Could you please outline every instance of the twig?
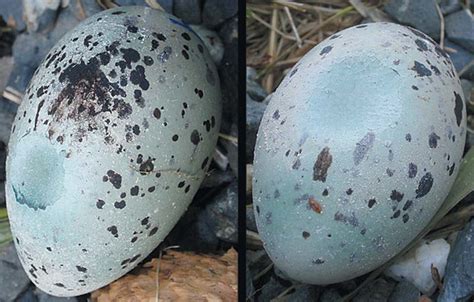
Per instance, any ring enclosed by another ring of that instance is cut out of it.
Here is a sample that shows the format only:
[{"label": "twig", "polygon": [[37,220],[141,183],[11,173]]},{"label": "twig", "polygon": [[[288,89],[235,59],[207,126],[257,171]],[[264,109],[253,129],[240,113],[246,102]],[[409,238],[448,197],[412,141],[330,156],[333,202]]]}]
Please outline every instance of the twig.
[{"label": "twig", "polygon": [[[276,61],[276,54],[275,50],[276,42],[276,32],[275,30],[277,26],[278,14],[278,10],[273,8],[271,23],[272,30],[271,30],[269,38],[268,50],[267,54],[269,55],[270,59],[270,63],[272,63]],[[274,80],[274,76],[273,73],[269,73],[266,79],[265,80],[264,87],[267,92],[271,92],[273,87]]]},{"label": "twig", "polygon": [[219,133],[219,137],[221,137],[223,139],[227,140],[231,142],[235,145],[239,144],[238,143],[238,138],[231,135],[226,134],[222,133]]},{"label": "twig", "polygon": [[445,28],[445,24],[443,15],[439,6],[437,2],[435,0],[435,5],[438,15],[440,19],[441,26],[440,27],[440,43],[439,43],[441,48],[445,47],[444,46]]},{"label": "twig", "polygon": [[287,15],[292,29],[295,36],[298,47],[299,48],[301,48],[302,44],[302,42],[298,32],[295,25],[291,14],[288,7],[286,6],[285,5],[284,9]]},{"label": "twig", "polygon": [[471,60],[468,64],[461,69],[461,71],[459,71],[458,75],[461,76],[469,69],[474,65],[474,60]]},{"label": "twig", "polygon": [[254,276],[253,279],[254,282],[259,279],[269,271],[270,271],[274,264],[272,263],[274,262],[271,263],[261,271]]}]

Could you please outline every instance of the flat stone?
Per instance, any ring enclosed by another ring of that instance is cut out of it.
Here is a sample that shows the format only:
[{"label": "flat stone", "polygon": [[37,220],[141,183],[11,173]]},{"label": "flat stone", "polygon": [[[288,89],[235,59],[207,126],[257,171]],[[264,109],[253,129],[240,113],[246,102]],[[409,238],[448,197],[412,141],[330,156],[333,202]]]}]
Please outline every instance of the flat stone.
[{"label": "flat stone", "polygon": [[459,10],[462,8],[459,0],[437,0],[438,3],[441,11],[443,15],[447,15]]},{"label": "flat stone", "polygon": [[222,23],[228,19],[233,17],[237,14],[238,8],[238,1],[232,0],[206,0],[204,4],[203,11],[203,23],[210,28],[214,28]]},{"label": "flat stone", "polygon": [[201,24],[202,22],[201,10],[202,6],[201,0],[175,0],[173,9],[174,15],[181,19],[185,22],[191,24]]},{"label": "flat stone", "polygon": [[382,278],[378,278],[372,283],[361,289],[359,293],[353,300],[353,302],[386,302],[391,294],[396,284],[392,281],[389,281]]},{"label": "flat stone", "polygon": [[[448,40],[445,40],[445,47],[447,47],[454,50],[454,52],[447,51],[447,53],[451,59],[455,68],[458,73],[467,65],[474,60],[474,53],[470,52],[462,47]],[[461,77],[469,80],[474,81],[474,65],[461,75]]]},{"label": "flat stone", "polygon": [[417,302],[419,301],[420,293],[418,289],[412,284],[410,282],[404,281],[400,281],[395,287],[388,300],[388,302]]},{"label": "flat stone", "polygon": [[470,301],[470,299],[474,294],[474,243],[474,220],[471,220],[462,231],[460,231],[449,255],[442,289],[437,302],[445,302],[458,301],[456,302]]},{"label": "flat stone", "polygon": [[384,9],[388,14],[402,24],[411,26],[425,33],[435,39],[439,39],[441,22],[437,10],[435,0],[391,0],[385,5]]},{"label": "flat stone", "polygon": [[313,285],[303,284],[305,285],[296,286],[295,290],[294,292],[290,294],[285,296],[281,299],[278,301],[284,302],[282,301],[289,302],[301,302],[314,301],[318,301],[320,292],[318,287],[314,285]]},{"label": "flat stone", "polygon": [[11,243],[0,251],[0,301],[8,302],[13,301],[20,296],[23,291],[29,286],[30,282],[28,277],[23,269],[14,247],[13,243]]},{"label": "flat stone", "polygon": [[472,14],[469,9],[465,9],[448,15],[445,19],[445,25],[447,37],[452,41],[457,44],[463,47],[471,52],[474,52],[474,20]]}]

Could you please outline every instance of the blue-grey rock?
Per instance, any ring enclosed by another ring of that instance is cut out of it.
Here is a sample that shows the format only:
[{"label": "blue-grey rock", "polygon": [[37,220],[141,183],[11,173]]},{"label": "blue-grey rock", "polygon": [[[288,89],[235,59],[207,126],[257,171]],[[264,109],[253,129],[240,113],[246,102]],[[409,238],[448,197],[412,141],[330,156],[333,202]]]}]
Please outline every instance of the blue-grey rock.
[{"label": "blue-grey rock", "polygon": [[31,282],[23,269],[14,247],[13,243],[11,243],[4,248],[0,250],[0,301],[4,302],[8,302],[13,301],[19,297],[23,291],[25,291]]},{"label": "blue-grey rock", "polygon": [[285,296],[281,299],[278,301],[285,302],[301,302],[314,301],[318,301],[320,292],[318,287],[314,285],[311,285],[306,284],[297,286],[296,287],[294,292],[290,294]]},{"label": "blue-grey rock", "polygon": [[464,95],[464,99],[466,103],[466,104],[469,108],[470,109],[474,109],[474,98],[473,100],[474,94],[474,83],[471,81],[465,79],[461,79],[461,84],[463,91]]},{"label": "blue-grey rock", "polygon": [[440,35],[440,31],[441,21],[436,8],[436,0],[391,0],[385,5],[384,9],[388,14],[402,24],[411,26],[420,30],[435,39],[439,39]]},{"label": "blue-grey rock", "polygon": [[38,302],[38,300],[36,296],[33,291],[34,288],[35,287],[31,286],[15,301],[18,302]]},{"label": "blue-grey rock", "polygon": [[442,15],[447,15],[459,10],[462,8],[459,0],[437,0],[438,3],[441,11],[444,14]]},{"label": "blue-grey rock", "polygon": [[18,31],[24,31],[26,28],[26,24],[23,19],[23,6],[22,1],[0,0],[0,15],[6,23],[11,20],[15,23],[15,29]]},{"label": "blue-grey rock", "polygon": [[236,15],[238,10],[238,0],[205,0],[203,11],[203,22],[207,27],[214,28],[228,19]]},{"label": "blue-grey rock", "polygon": [[35,291],[35,293],[38,299],[38,302],[77,302],[78,300],[78,298],[74,297],[60,297],[52,296],[44,292],[37,288]]},{"label": "blue-grey rock", "polygon": [[419,291],[414,285],[409,282],[406,281],[402,281],[396,285],[393,291],[388,299],[388,302],[418,302],[420,296],[420,292]]},{"label": "blue-grey rock", "polygon": [[173,10],[174,14],[185,22],[191,24],[201,24],[202,20],[202,12],[201,14],[202,5],[201,0],[175,0],[174,3]]},{"label": "blue-grey rock", "polygon": [[319,302],[340,302],[342,299],[342,297],[335,288],[327,288],[329,289],[325,289],[321,295]]},{"label": "blue-grey rock", "polygon": [[250,67],[246,67],[246,91],[249,96],[254,100],[259,102],[264,100],[267,96],[268,94],[257,81],[256,77],[257,75],[255,69]]},{"label": "blue-grey rock", "polygon": [[[99,5],[97,0],[70,0],[67,8],[61,10],[61,12],[60,16],[66,11],[72,12],[75,16],[77,20],[81,21],[84,17],[86,18],[91,16],[103,10],[103,8]],[[82,15],[82,11],[77,8],[81,6],[85,15]],[[69,24],[70,22],[74,20],[69,20]],[[75,20],[74,22],[71,23],[75,23]]]},{"label": "blue-grey rock", "polygon": [[[145,0],[115,0],[114,2],[120,6],[130,6],[135,5],[144,6],[148,6],[148,5]],[[157,0],[157,3],[167,12],[172,14],[173,12],[173,0]]]},{"label": "blue-grey rock", "polygon": [[438,301],[439,302],[457,302],[472,301],[471,299],[474,294],[474,246],[473,242],[474,238],[474,220],[471,220],[462,231],[460,231],[448,257],[443,285]]},{"label": "blue-grey rock", "polygon": [[252,99],[248,94],[246,100],[246,143],[246,159],[248,163],[253,162],[254,151],[256,140],[257,132],[263,115],[266,108],[266,104],[261,102],[257,102]]},{"label": "blue-grey rock", "polygon": [[361,290],[357,296],[353,300],[353,302],[386,302],[391,294],[395,286],[395,282],[381,278],[374,281],[370,284],[363,288]]},{"label": "blue-grey rock", "polygon": [[455,43],[463,47],[471,52],[474,52],[474,21],[472,13],[467,9],[465,9],[451,14],[445,18],[446,33],[448,38]]},{"label": "blue-grey rock", "polygon": [[0,145],[7,145],[9,140],[12,124],[14,120],[16,112],[18,105],[0,96]]},{"label": "blue-grey rock", "polygon": [[284,291],[288,287],[284,286],[279,280],[277,280],[273,275],[268,282],[264,284],[262,288],[258,297],[258,301],[266,301],[264,302],[270,301]]},{"label": "blue-grey rock", "polygon": [[[455,68],[458,73],[466,66],[471,63],[474,59],[474,53],[470,52],[462,47],[448,40],[445,40],[445,46],[455,51],[453,52],[447,52],[452,61]],[[472,65],[460,76],[463,78],[468,79],[472,81],[474,80],[474,65]]]},{"label": "blue-grey rock", "polygon": [[254,295],[255,290],[253,284],[253,277],[250,272],[248,265],[247,264],[245,265],[246,271],[245,275],[246,279],[246,300],[250,302],[254,301],[253,295]]}]

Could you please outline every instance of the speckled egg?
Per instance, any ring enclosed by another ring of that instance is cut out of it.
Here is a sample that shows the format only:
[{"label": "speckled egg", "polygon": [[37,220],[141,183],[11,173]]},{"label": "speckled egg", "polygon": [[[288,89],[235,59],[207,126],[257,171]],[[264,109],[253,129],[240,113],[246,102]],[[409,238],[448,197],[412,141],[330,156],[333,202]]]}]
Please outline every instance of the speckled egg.
[{"label": "speckled egg", "polygon": [[218,73],[203,43],[187,25],[172,15],[145,7],[124,7],[104,11],[85,20],[56,44],[35,73],[18,110],[9,145],[6,191],[8,211],[15,243],[22,265],[34,284],[48,293],[59,296],[71,296],[84,294],[107,284],[128,272],[150,253],[166,236],[186,209],[198,189],[212,158],[220,127],[221,101]]},{"label": "speckled egg", "polygon": [[259,232],[267,252],[278,268],[295,280],[315,284],[330,284],[354,278],[375,269],[402,250],[428,223],[445,199],[457,175],[465,143],[466,127],[466,113],[459,79],[449,58],[442,49],[426,35],[414,29],[390,23],[372,23],[352,27],[333,35],[315,47],[294,66],[274,93],[260,125],[255,152],[253,194],[255,213]]}]

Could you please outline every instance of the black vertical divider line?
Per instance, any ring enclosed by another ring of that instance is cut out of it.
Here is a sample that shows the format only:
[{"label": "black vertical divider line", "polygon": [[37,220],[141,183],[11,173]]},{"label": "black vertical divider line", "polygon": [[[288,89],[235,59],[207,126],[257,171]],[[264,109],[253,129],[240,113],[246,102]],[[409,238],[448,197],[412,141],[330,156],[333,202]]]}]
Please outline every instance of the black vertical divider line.
[{"label": "black vertical divider line", "polygon": [[246,51],[245,12],[245,0],[236,0],[238,3],[238,88],[238,187],[238,264],[238,301],[246,301],[246,216],[246,155],[245,148],[246,142],[245,138],[246,130],[246,60],[245,55]]}]

